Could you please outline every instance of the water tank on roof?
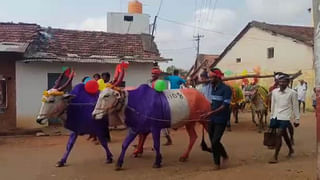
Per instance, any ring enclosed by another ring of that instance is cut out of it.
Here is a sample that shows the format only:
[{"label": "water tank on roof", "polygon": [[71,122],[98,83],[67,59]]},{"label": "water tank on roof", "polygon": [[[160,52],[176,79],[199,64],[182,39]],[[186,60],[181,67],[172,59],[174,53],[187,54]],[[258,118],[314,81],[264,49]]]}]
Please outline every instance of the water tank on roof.
[{"label": "water tank on roof", "polygon": [[129,2],[128,9],[128,13],[137,14],[142,14],[142,3],[141,3],[137,0],[130,0]]}]

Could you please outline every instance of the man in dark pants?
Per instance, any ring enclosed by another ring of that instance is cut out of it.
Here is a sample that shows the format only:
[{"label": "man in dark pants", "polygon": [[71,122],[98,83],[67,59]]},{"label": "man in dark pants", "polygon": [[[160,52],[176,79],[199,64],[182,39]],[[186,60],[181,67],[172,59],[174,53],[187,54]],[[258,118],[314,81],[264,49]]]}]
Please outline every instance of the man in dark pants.
[{"label": "man in dark pants", "polygon": [[270,128],[277,129],[277,136],[275,146],[275,153],[273,157],[268,163],[278,163],[278,158],[279,152],[281,148],[282,142],[282,137],[283,137],[289,149],[288,157],[291,157],[294,152],[292,147],[292,143],[290,140],[286,130],[290,125],[290,121],[293,114],[295,119],[294,126],[299,127],[299,122],[300,116],[298,106],[298,96],[296,92],[288,87],[290,80],[289,75],[285,74],[281,74],[278,79],[279,84],[279,88],[272,90],[271,107],[271,115]]},{"label": "man in dark pants", "polygon": [[[220,169],[224,163],[228,160],[228,156],[223,145],[222,145],[220,141],[223,135],[225,129],[230,118],[230,112],[229,107],[231,99],[232,91],[230,87],[226,85],[221,81],[223,74],[219,69],[215,68],[210,71],[210,76],[212,79],[212,88],[211,97],[212,101],[211,106],[212,111],[209,112],[203,115],[202,118],[206,119],[210,118],[209,125],[209,131],[208,131],[212,146],[213,155],[215,167],[213,168],[216,170]],[[223,160],[222,164],[220,160],[221,156]]]}]

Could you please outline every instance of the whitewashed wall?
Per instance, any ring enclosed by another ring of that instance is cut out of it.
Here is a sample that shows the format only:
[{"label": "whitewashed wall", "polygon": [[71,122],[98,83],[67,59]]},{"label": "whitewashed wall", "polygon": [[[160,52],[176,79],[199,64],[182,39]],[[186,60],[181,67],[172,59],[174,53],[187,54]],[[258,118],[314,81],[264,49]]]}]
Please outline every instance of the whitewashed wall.
[{"label": "whitewashed wall", "polygon": [[[110,72],[112,79],[116,65],[117,64],[102,64],[80,63],[72,63],[74,64],[66,63],[39,63],[41,62],[33,63],[28,63],[16,62],[16,86],[17,100],[16,104],[17,110],[17,128],[37,128],[41,126],[36,123],[36,116],[40,109],[41,103],[41,99],[43,91],[47,90],[48,78],[48,73],[60,73],[62,70],[62,66],[70,66],[75,69],[76,75],[73,81],[73,85],[79,84],[84,76],[91,76],[96,73]],[[125,80],[127,86],[136,86],[143,83],[146,83],[151,76],[152,63],[130,63]]]},{"label": "whitewashed wall", "polygon": [[[137,14],[110,12],[107,15],[107,32],[113,33],[130,34],[139,34],[144,33],[149,34],[149,20],[150,16],[146,14]],[[130,21],[124,21],[124,16],[131,16],[133,17],[133,21],[129,22]]]},{"label": "whitewashed wall", "polygon": [[[294,39],[280,35],[273,35],[266,31],[253,27],[234,45],[220,61],[217,66],[224,71],[229,70],[238,74],[245,70],[247,70],[252,73],[255,66],[260,66],[263,74],[271,74],[278,71],[289,73],[294,73],[301,69],[304,74],[294,81],[294,88],[298,83],[297,79],[303,79],[308,82],[308,86],[306,102],[306,107],[312,110],[311,94],[312,96],[315,79],[313,65],[313,49],[305,44]],[[273,83],[273,78],[268,78],[266,79],[260,79],[259,84],[269,88]],[[274,58],[267,58],[267,48],[269,48],[274,46]],[[241,58],[241,63],[236,63],[236,58]]]},{"label": "whitewashed wall", "polygon": [[[313,51],[312,47],[306,45],[293,39],[279,35],[272,35],[271,33],[261,30],[257,28],[251,28],[228,52],[220,61],[217,66],[224,70],[230,70],[236,73],[241,73],[245,69],[251,72],[253,68],[258,65],[265,71],[296,71],[301,69],[306,70],[311,70],[313,67]],[[268,59],[267,56],[267,48],[271,48],[269,47],[274,47],[274,58]],[[241,63],[236,63],[236,58],[241,58]]]}]

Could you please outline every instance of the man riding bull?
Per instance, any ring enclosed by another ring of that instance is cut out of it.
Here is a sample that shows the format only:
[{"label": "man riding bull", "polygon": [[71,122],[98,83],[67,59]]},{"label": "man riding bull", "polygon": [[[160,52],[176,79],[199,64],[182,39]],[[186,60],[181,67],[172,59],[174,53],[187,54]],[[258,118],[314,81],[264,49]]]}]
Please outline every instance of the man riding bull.
[{"label": "man riding bull", "polygon": [[281,148],[282,142],[282,137],[283,137],[289,149],[288,157],[291,157],[294,152],[292,145],[286,130],[290,125],[290,120],[293,113],[295,119],[294,126],[297,127],[299,126],[299,122],[300,116],[298,106],[298,100],[297,93],[293,90],[288,87],[290,80],[289,75],[281,73],[278,77],[279,88],[272,90],[271,109],[271,115],[270,128],[274,128],[278,130],[277,135],[275,147],[275,153],[273,158],[268,163],[278,163],[278,155]]}]

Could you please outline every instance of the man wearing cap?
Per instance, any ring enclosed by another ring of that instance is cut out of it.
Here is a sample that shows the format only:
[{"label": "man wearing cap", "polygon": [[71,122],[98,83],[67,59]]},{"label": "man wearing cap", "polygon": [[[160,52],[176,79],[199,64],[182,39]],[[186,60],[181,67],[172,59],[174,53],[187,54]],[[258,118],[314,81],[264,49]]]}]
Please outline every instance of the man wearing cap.
[{"label": "man wearing cap", "polygon": [[[232,92],[231,88],[222,82],[223,73],[217,67],[211,70],[209,75],[212,79],[211,103],[211,109],[213,110],[201,116],[204,120],[210,118],[208,131],[211,142],[213,154],[214,164],[215,164],[214,169],[217,170],[221,168],[224,163],[228,160],[228,156],[223,145],[222,145],[220,141],[222,137],[228,121],[230,120],[230,107],[229,109],[231,98]],[[221,156],[223,160],[221,164],[220,160]]]},{"label": "man wearing cap", "polygon": [[277,135],[275,147],[275,153],[273,158],[268,163],[278,163],[278,155],[281,148],[282,142],[282,137],[283,137],[289,149],[288,157],[291,157],[294,152],[293,148],[286,129],[290,126],[290,121],[293,114],[295,119],[294,126],[299,127],[299,122],[300,116],[298,108],[298,96],[296,92],[288,87],[290,80],[289,75],[282,73],[284,74],[280,74],[278,78],[279,88],[277,88],[272,91],[271,108],[271,115],[270,128],[277,129]]}]

